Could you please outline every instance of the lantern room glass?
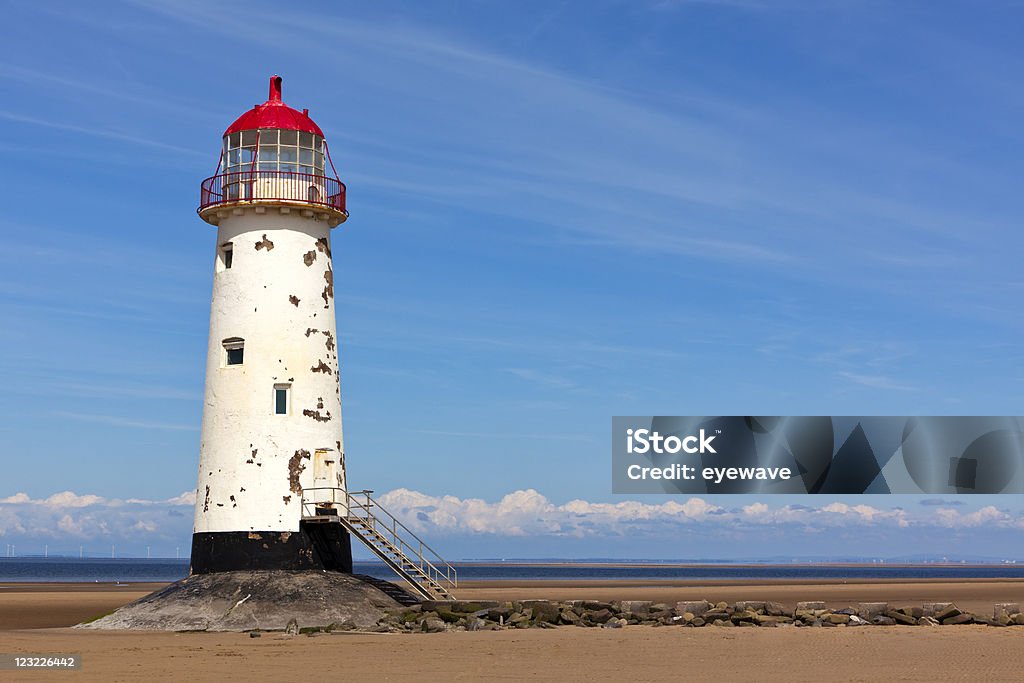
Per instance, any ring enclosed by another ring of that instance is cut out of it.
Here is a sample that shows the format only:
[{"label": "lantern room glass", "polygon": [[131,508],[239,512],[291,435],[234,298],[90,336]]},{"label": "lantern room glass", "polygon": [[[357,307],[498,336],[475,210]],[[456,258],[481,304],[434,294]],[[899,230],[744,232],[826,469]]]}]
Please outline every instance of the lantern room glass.
[{"label": "lantern room glass", "polygon": [[253,170],[318,175],[322,176],[325,172],[324,140],[321,136],[295,130],[262,129],[236,132],[224,137],[223,148],[223,173],[241,173]]}]

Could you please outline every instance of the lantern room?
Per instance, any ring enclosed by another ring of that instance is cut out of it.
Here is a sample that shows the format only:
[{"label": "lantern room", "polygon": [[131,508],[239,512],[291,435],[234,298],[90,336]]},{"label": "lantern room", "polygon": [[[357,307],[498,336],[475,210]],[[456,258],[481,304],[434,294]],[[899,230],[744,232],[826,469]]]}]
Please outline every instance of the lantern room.
[{"label": "lantern room", "polygon": [[198,212],[203,219],[214,225],[231,213],[257,207],[278,206],[284,214],[294,209],[307,216],[325,220],[333,227],[345,221],[348,215],[345,206],[345,186],[337,176],[323,132],[309,116],[308,110],[297,111],[282,102],[282,78],[271,76],[268,99],[237,118],[224,133],[220,158],[215,175],[203,181]]}]

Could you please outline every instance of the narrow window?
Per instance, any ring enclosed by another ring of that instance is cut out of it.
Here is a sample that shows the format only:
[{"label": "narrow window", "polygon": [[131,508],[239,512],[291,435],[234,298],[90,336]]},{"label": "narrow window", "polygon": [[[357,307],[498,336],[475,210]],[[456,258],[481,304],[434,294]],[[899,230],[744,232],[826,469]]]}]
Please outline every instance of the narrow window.
[{"label": "narrow window", "polygon": [[274,412],[278,415],[287,415],[289,412],[289,404],[290,384],[276,384],[274,387]]},{"label": "narrow window", "polygon": [[222,344],[225,350],[225,365],[230,366],[243,364],[244,358],[244,340],[236,337],[223,340]]},{"label": "narrow window", "polygon": [[219,252],[219,270],[224,270],[232,268],[233,258],[233,244],[229,242],[221,245]]}]

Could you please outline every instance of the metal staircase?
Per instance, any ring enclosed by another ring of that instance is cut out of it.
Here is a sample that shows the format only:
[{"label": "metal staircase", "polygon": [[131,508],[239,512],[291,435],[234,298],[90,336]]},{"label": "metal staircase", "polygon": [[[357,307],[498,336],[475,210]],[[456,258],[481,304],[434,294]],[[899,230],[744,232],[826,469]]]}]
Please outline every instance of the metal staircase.
[{"label": "metal staircase", "polygon": [[348,492],[342,489],[321,487],[304,489],[302,501],[303,522],[315,524],[339,524],[352,535],[359,539],[379,558],[408,583],[420,597],[431,600],[454,600],[450,589],[457,587],[457,573],[454,567],[445,560],[369,495],[373,491]]}]

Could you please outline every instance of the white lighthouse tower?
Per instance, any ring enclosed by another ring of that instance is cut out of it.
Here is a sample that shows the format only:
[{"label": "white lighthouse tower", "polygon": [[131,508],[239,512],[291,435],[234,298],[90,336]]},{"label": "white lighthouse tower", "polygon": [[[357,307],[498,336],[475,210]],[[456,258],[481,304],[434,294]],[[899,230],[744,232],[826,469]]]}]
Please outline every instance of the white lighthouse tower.
[{"label": "white lighthouse tower", "polygon": [[323,133],[307,113],[283,104],[280,77],[272,76],[268,100],[243,114],[225,130],[217,174],[203,182],[198,215],[217,228],[216,248],[191,571],[196,574],[248,569],[330,569],[351,572],[350,535],[343,531],[325,540],[314,538],[303,529],[303,504],[312,502],[308,492],[317,491],[315,504],[345,503],[346,488],[330,230],[346,220],[345,187],[334,170]]}]

